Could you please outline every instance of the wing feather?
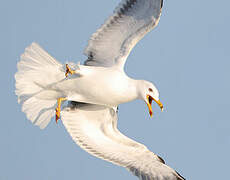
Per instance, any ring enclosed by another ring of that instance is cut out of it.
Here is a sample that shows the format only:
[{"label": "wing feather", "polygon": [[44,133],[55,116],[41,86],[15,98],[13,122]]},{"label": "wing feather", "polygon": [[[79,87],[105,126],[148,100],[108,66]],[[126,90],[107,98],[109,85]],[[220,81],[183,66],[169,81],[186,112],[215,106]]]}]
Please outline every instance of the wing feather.
[{"label": "wing feather", "polygon": [[84,54],[88,56],[87,62],[86,60],[84,65],[98,66],[102,66],[107,67],[117,65],[121,68],[123,68],[127,57],[132,49],[140,39],[157,25],[161,14],[162,4],[163,6],[163,0],[123,0],[114,11],[113,15],[108,18],[105,22],[91,37],[88,43],[88,45],[85,49]]},{"label": "wing feather", "polygon": [[152,152],[147,149],[144,145],[139,143],[132,140],[120,133],[117,127],[117,116],[116,112],[112,109],[107,107],[96,105],[92,105],[81,103],[73,103],[62,111],[62,120],[64,125],[74,141],[82,148],[91,154],[97,157],[115,164],[126,168],[141,179],[144,180],[168,179],[169,180],[184,180],[178,173],[168,166],[164,164],[163,160]]}]

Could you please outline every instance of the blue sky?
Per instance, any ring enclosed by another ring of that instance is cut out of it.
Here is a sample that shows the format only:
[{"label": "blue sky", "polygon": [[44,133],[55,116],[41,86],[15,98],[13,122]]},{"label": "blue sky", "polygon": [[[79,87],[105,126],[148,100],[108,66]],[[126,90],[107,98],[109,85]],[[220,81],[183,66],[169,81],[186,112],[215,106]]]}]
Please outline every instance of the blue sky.
[{"label": "blue sky", "polygon": [[[178,171],[189,180],[206,179],[212,180],[221,179],[227,179],[229,170],[230,134],[230,117],[229,113],[230,103],[230,44],[230,22],[229,1],[225,0],[219,1],[207,0],[201,1],[197,0],[191,1],[169,1],[165,0],[161,19],[158,27],[144,38],[133,50],[129,57],[125,68],[128,75],[134,78],[148,80],[154,82],[160,91],[161,100],[164,104],[165,110],[162,114],[158,107],[154,106],[155,116],[150,120],[146,104],[141,101],[135,101],[119,106],[119,129],[128,136],[144,144],[152,151],[164,158],[165,162]],[[17,99],[14,93],[14,75],[16,71],[16,65],[25,48],[34,41],[38,43],[52,55],[63,63],[67,61],[83,62],[86,58],[82,53],[90,36],[104,21],[118,3],[117,0],[106,0],[94,1],[90,0],[80,1],[49,0],[45,1],[26,0],[16,1],[1,1],[0,12],[1,31],[0,36],[0,57],[2,64],[0,73],[1,91],[0,97],[1,101],[0,152],[0,180],[7,180],[19,179],[24,180],[103,179],[124,179],[129,180],[136,179],[129,172],[122,168],[93,157],[82,150],[73,142],[60,121],[57,126],[54,119],[44,131],[33,126],[21,111],[21,107],[17,103]]]}]

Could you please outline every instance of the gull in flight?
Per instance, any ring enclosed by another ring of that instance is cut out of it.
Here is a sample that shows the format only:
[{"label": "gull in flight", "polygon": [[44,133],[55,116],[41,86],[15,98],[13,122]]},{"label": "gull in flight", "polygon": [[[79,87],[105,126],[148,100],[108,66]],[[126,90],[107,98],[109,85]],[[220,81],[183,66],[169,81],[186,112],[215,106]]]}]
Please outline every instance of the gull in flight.
[{"label": "gull in flight", "polygon": [[[52,117],[56,115],[56,123],[61,117],[63,123],[73,140],[82,148],[91,154],[105,160],[124,167],[143,180],[185,180],[182,176],[174,170],[165,164],[163,159],[147,149],[147,147],[121,134],[117,128],[117,108],[119,104],[131,101],[136,99],[140,99],[146,102],[151,117],[153,115],[151,104],[154,100],[163,111],[163,106],[159,99],[159,93],[156,87],[150,82],[143,80],[136,80],[127,76],[123,69],[127,58],[130,52],[137,42],[141,39],[158,24],[160,17],[163,4],[163,0],[123,0],[114,11],[114,12],[96,32],[92,35],[84,52],[88,58],[83,65],[71,63],[63,65],[53,58],[36,43],[32,43],[25,51],[17,65],[18,71],[15,76],[16,82],[16,93],[18,97],[18,101],[22,106],[22,110],[30,121],[42,129],[46,127],[50,121]],[[69,101],[65,107],[61,106],[63,101]]]}]

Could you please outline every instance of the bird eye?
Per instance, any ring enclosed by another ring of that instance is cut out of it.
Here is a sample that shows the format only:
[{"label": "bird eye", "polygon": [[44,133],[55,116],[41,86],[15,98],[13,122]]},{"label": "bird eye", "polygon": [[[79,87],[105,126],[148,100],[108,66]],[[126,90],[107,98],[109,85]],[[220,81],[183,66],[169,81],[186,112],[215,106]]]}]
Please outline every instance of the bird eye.
[{"label": "bird eye", "polygon": [[148,89],[150,90],[148,91],[153,92],[153,89],[151,88]]}]

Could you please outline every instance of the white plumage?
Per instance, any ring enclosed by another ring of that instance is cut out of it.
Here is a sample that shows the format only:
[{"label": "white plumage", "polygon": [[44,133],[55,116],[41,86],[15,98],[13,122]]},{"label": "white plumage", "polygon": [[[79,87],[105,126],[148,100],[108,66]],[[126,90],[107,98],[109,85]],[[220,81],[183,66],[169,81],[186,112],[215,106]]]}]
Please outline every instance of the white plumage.
[{"label": "white plumage", "polygon": [[[148,106],[150,114],[152,116],[152,109],[151,104],[153,99],[163,110],[163,106],[159,99],[159,93],[156,87],[152,83],[142,80],[136,80],[127,76],[123,69],[127,57],[134,46],[141,38],[158,24],[163,3],[163,0],[123,0],[115,10],[113,15],[109,17],[103,25],[91,37],[84,53],[88,58],[83,65],[71,63],[69,65],[71,69],[66,66],[61,64],[52,57],[34,42],[26,49],[18,64],[18,71],[15,76],[16,82],[16,93],[18,97],[18,101],[22,106],[22,110],[30,121],[41,128],[45,128],[55,114],[56,107],[56,116],[59,117],[61,101],[68,100],[69,104],[61,113],[62,120],[67,130],[75,142],[84,149],[91,154],[98,157],[124,167],[143,180],[183,180],[184,178],[171,168],[164,164],[163,159],[159,157],[149,150],[143,145],[128,138],[119,132],[117,128],[117,115],[116,111],[119,104],[138,99],[144,100]],[[66,78],[65,73],[71,72],[75,73]]]}]

